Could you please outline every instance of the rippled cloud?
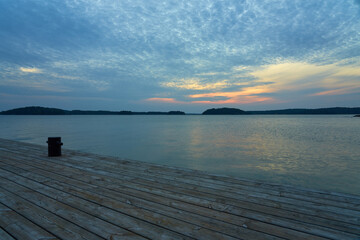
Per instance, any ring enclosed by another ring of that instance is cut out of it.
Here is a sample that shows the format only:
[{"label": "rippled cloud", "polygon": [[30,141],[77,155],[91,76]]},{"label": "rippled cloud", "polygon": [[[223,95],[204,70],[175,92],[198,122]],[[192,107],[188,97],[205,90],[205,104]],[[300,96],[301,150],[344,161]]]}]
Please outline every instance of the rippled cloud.
[{"label": "rippled cloud", "polygon": [[[70,0],[39,1],[31,0],[0,1],[0,95],[5,96],[25,93],[29,96],[42,95],[73,99],[79,97],[70,108],[92,108],[104,105],[103,109],[155,110],[153,108],[169,110],[174,105],[188,111],[200,111],[214,104],[221,104],[243,108],[322,107],[328,104],[354,106],[354,102],[359,102],[359,79],[358,67],[360,63],[360,11],[359,1],[265,0],[232,0],[226,1],[212,0],[184,1],[126,0],[122,1]],[[3,96],[0,108],[5,109],[30,104],[39,104],[36,99],[33,103],[28,99],[14,101]],[[346,101],[328,100],[332,95],[343,96]],[[58,108],[62,101],[54,102]],[[84,99],[91,99],[100,99],[96,102]],[[113,101],[100,100],[105,98]]]},{"label": "rippled cloud", "polygon": [[28,68],[20,67],[20,71],[22,72],[29,73],[41,73],[42,71],[40,69],[36,68]]}]

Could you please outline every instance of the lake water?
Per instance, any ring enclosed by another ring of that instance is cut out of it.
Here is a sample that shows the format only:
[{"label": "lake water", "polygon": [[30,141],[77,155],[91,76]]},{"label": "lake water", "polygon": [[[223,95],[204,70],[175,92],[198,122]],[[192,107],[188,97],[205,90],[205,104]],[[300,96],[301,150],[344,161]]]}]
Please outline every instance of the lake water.
[{"label": "lake water", "polygon": [[349,115],[314,116],[310,115],[291,115],[217,116],[185,115],[187,116],[0,116],[0,137],[15,140],[45,145],[48,136],[61,136],[65,148],[80,150],[100,154],[155,163],[201,170],[209,172],[265,181],[318,189],[344,192],[360,195],[360,118],[355,118]]}]

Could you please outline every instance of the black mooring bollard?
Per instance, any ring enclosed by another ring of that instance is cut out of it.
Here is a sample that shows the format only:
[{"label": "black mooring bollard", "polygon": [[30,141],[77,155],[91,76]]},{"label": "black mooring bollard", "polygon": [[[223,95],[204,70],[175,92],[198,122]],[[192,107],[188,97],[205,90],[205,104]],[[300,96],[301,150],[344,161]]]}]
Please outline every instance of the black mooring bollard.
[{"label": "black mooring bollard", "polygon": [[50,157],[61,156],[61,146],[64,144],[61,141],[61,137],[48,137],[48,142],[47,140],[48,146],[48,156]]}]

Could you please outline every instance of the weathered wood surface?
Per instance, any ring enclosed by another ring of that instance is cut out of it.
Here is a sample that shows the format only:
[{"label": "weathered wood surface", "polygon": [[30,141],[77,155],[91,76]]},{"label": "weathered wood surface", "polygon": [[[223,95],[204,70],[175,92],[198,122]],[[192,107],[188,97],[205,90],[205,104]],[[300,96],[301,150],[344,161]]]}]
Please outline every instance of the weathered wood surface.
[{"label": "weathered wood surface", "polygon": [[202,172],[96,155],[64,149],[62,157],[51,158],[47,157],[47,147],[8,140],[0,139],[0,239],[360,239],[360,196],[347,194],[318,191],[207,174]]}]

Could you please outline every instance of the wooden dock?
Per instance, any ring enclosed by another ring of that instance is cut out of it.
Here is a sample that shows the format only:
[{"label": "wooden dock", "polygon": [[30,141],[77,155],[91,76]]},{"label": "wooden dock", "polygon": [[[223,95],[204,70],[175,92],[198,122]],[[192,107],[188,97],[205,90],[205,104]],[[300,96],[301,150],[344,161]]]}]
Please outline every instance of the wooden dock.
[{"label": "wooden dock", "polygon": [[345,194],[324,192],[208,174],[202,172],[168,167],[63,149],[63,157],[47,158],[47,145],[42,146],[8,140],[0,139],[0,239],[44,239],[189,239],[312,239],[360,239],[360,196]]}]

